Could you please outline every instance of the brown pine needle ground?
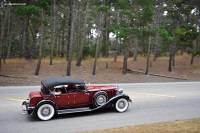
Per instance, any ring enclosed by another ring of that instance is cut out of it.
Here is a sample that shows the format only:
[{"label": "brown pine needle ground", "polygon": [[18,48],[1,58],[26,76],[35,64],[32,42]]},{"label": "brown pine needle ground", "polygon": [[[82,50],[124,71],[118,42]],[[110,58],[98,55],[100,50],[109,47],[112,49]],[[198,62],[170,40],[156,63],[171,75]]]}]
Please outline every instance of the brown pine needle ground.
[{"label": "brown pine needle ground", "polygon": [[102,130],[95,131],[91,131],[81,132],[82,133],[200,133],[200,119],[193,119],[191,120],[187,120],[171,122],[162,123],[154,124],[143,125],[135,126],[129,126],[118,128]]}]

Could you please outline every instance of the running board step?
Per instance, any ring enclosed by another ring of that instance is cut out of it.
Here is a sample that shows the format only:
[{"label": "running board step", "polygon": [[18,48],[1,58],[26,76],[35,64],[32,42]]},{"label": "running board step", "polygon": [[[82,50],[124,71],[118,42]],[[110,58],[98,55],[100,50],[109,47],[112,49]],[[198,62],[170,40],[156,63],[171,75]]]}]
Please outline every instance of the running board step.
[{"label": "running board step", "polygon": [[82,112],[93,111],[88,107],[83,107],[85,108],[80,108],[68,109],[64,109],[56,111],[58,112],[58,114],[62,114],[73,113]]}]

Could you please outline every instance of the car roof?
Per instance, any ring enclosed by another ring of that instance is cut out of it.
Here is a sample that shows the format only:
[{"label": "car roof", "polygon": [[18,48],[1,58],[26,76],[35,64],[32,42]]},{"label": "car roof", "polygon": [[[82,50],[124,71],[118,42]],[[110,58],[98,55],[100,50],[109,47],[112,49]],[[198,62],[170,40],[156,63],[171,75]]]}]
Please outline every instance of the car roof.
[{"label": "car roof", "polygon": [[85,84],[84,81],[84,80],[72,78],[47,78],[49,79],[42,80],[41,83],[43,85],[48,89],[52,90],[54,86],[60,85],[73,84]]}]

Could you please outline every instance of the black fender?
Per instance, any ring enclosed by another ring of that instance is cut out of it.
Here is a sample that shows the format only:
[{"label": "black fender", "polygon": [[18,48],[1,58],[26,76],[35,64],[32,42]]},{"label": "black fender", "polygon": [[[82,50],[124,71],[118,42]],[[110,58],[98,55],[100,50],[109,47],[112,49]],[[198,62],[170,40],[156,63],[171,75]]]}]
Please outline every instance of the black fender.
[{"label": "black fender", "polygon": [[51,100],[46,99],[41,101],[36,105],[34,112],[36,113],[39,107],[44,104],[50,104],[54,107],[56,115],[57,113],[57,109],[58,109],[56,104],[54,104],[56,103]]},{"label": "black fender", "polygon": [[119,94],[114,97],[113,97],[108,101],[113,104],[119,99],[122,98],[128,99],[126,100],[131,102],[131,100],[129,96],[123,93],[122,93],[120,94]]},{"label": "black fender", "polygon": [[127,99],[128,102],[131,102],[131,100],[129,96],[123,93],[119,94],[113,97],[103,105],[101,106],[95,107],[97,108],[92,109],[92,111],[100,109],[105,107],[110,104],[114,104],[115,102],[121,98],[123,98]]}]

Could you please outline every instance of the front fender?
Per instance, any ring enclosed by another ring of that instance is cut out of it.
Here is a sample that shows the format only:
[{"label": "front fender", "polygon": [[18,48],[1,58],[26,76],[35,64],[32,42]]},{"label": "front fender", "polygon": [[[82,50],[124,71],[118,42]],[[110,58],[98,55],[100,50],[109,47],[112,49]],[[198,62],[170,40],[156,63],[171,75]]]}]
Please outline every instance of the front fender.
[{"label": "front fender", "polygon": [[118,99],[123,98],[127,99],[127,101],[132,102],[132,101],[129,96],[123,93],[117,95],[116,96],[111,98],[108,102],[111,103],[115,103]]},{"label": "front fender", "polygon": [[132,101],[129,96],[123,93],[119,94],[113,97],[108,101],[104,104],[93,109],[92,110],[92,111],[100,109],[105,107],[109,104],[114,104],[118,99],[123,98],[127,99],[128,102],[132,102]]}]

